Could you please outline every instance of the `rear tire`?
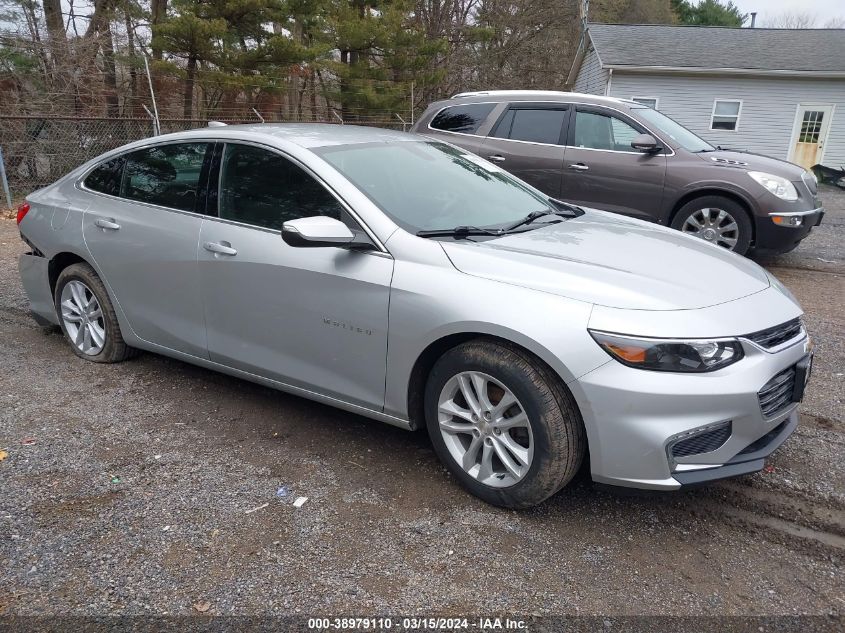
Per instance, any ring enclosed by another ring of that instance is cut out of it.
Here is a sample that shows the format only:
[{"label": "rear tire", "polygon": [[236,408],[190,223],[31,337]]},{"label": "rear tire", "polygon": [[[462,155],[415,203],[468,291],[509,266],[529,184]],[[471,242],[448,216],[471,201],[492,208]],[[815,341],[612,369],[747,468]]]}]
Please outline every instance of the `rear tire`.
[{"label": "rear tire", "polygon": [[426,424],[435,452],[448,469],[469,492],[494,505],[514,509],[523,509],[539,504],[566,485],[578,471],[586,451],[586,440],[582,420],[572,396],[556,375],[540,361],[518,347],[497,341],[477,339],[460,345],[445,353],[435,364],[429,376],[425,391]]},{"label": "rear tire", "polygon": [[750,247],[752,236],[752,225],[748,214],[744,207],[732,199],[723,196],[712,195],[696,198],[688,202],[679,209],[670,226],[685,233],[699,238],[744,256]]},{"label": "rear tire", "polygon": [[88,361],[100,363],[113,363],[122,361],[137,355],[138,351],[126,345],[121,333],[118,321],[104,284],[91,266],[86,263],[76,263],[62,270],[57,280],[54,295],[54,302],[62,331],[70,346],[76,355]]}]

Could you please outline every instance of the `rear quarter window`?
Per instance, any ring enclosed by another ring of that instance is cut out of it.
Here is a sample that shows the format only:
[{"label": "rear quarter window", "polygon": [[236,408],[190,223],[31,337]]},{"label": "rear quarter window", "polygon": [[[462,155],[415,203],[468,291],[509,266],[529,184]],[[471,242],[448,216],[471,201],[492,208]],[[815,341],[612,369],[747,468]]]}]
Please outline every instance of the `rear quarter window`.
[{"label": "rear quarter window", "polygon": [[431,120],[430,127],[437,130],[474,134],[497,104],[485,103],[483,104],[470,104],[451,106],[444,108]]}]

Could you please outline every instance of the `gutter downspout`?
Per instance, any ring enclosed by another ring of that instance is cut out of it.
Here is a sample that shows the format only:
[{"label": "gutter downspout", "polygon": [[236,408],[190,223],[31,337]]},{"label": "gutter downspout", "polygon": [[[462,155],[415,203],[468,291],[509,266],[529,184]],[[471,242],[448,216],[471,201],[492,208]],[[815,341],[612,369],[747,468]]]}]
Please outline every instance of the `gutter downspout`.
[{"label": "gutter downspout", "polygon": [[605,96],[610,96],[612,81],[613,72],[613,68],[609,68],[611,69],[608,69],[608,78],[606,83],[605,92]]}]

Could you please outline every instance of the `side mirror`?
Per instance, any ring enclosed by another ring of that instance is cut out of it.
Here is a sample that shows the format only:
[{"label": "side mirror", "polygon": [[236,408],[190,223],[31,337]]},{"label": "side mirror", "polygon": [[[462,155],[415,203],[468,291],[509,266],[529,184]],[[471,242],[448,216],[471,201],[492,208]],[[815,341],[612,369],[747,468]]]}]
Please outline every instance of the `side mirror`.
[{"label": "side mirror", "polygon": [[293,247],[341,247],[351,244],[354,239],[354,235],[346,225],[338,220],[324,216],[314,216],[287,221],[283,223],[282,236],[285,243]]},{"label": "side mirror", "polygon": [[631,141],[631,147],[639,151],[646,153],[650,153],[662,150],[662,148],[654,137],[648,134],[640,134]]}]

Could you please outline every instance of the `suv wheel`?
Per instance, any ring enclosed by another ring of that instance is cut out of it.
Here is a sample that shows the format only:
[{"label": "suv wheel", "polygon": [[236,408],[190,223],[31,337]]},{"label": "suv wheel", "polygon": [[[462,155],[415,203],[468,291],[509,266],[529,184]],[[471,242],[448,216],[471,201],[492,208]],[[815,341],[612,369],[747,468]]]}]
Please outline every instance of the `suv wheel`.
[{"label": "suv wheel", "polygon": [[671,227],[742,255],[747,252],[751,242],[752,230],[751,222],[745,209],[735,201],[723,196],[703,196],[686,203],[677,213],[672,222]]},{"label": "suv wheel", "polygon": [[59,275],[56,285],[54,299],[62,330],[72,349],[77,356],[93,362],[112,363],[121,361],[135,355],[137,351],[126,345],[123,339],[115,313],[103,283],[91,266],[85,263],[78,263],[65,268]]},{"label": "suv wheel", "polygon": [[478,339],[463,344],[447,352],[434,366],[428,380],[425,395],[426,423],[435,451],[440,459],[467,490],[491,504],[516,509],[536,505],[555,493],[572,479],[582,462],[586,443],[581,418],[570,393],[549,369],[520,349],[502,343]]}]

